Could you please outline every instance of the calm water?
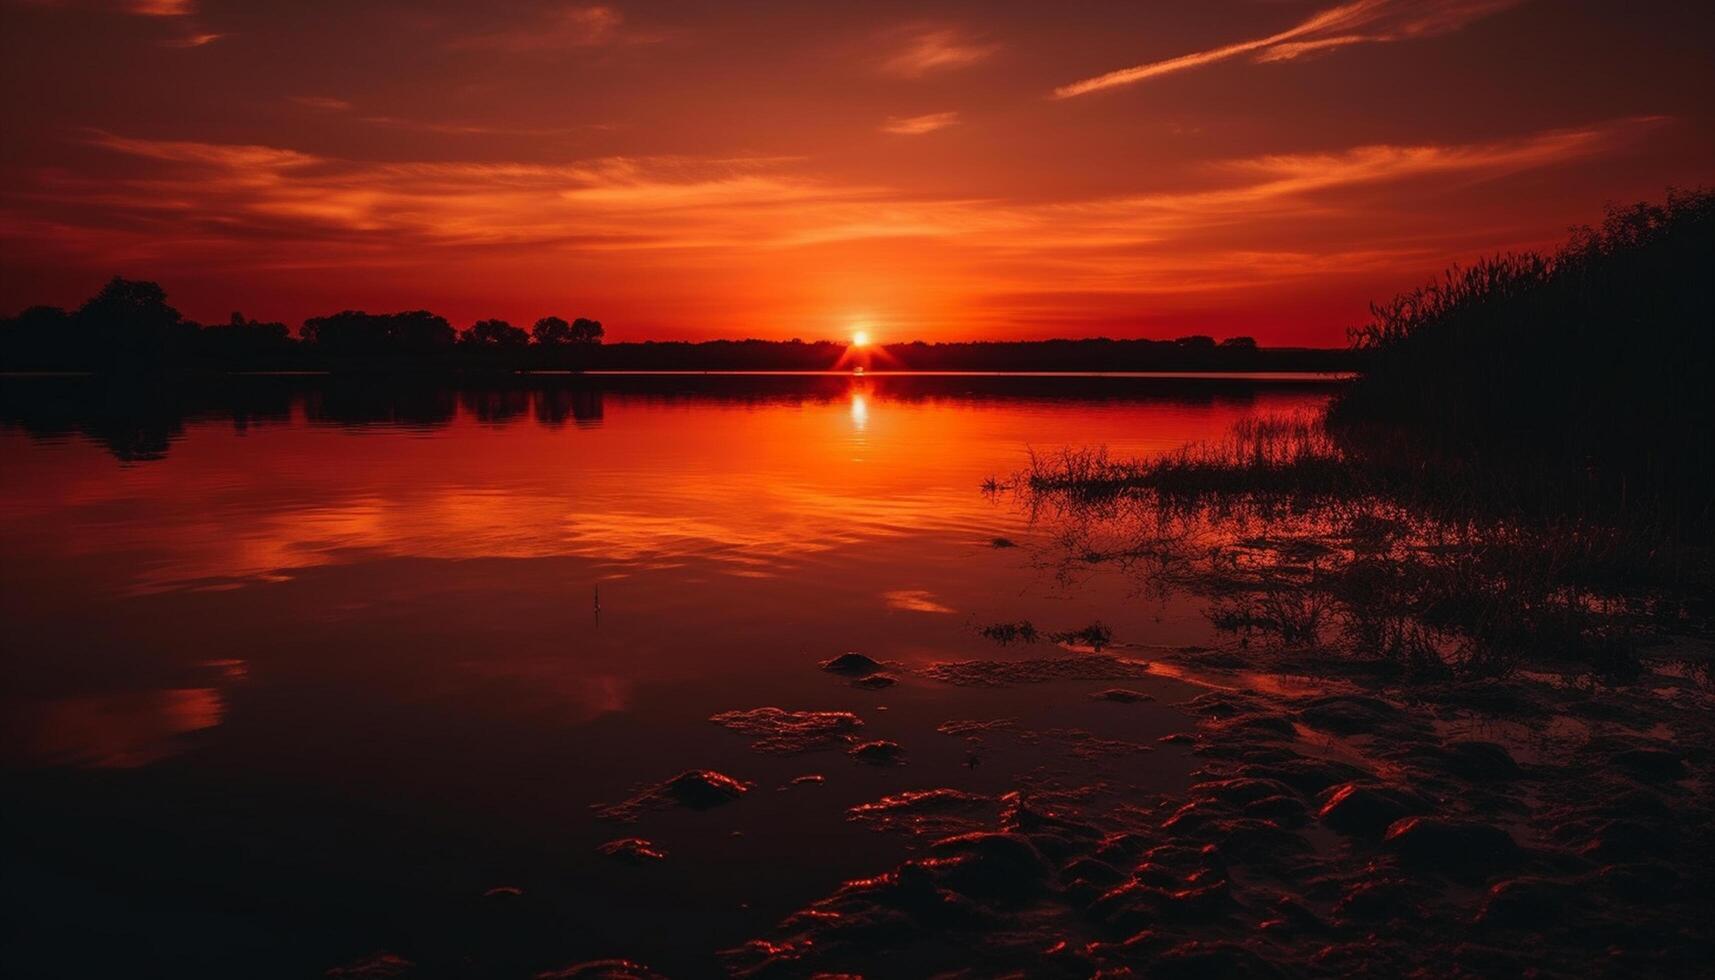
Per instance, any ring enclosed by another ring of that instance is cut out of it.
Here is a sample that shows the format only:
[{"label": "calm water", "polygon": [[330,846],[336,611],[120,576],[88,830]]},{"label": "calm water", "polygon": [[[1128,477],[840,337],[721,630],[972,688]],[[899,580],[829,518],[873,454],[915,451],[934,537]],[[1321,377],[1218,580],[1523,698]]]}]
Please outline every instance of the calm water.
[{"label": "calm water", "polygon": [[[565,379],[469,390],[310,379],[250,379],[213,387],[112,391],[89,382],[0,380],[0,610],[3,614],[7,946],[24,972],[74,974],[103,965],[132,974],[309,975],[380,949],[443,964],[479,945],[521,970],[621,954],[684,974],[713,970],[712,951],[741,942],[844,879],[890,866],[910,843],[850,824],[846,808],[903,789],[949,786],[994,793],[1026,771],[1065,764],[1050,745],[1021,746],[972,769],[960,741],[934,732],[947,719],[1008,717],[1054,725],[1094,684],[969,690],[911,674],[932,661],[1050,655],[1053,646],[999,649],[975,632],[984,623],[1025,619],[1059,630],[1104,620],[1127,646],[1199,642],[1210,630],[1196,605],[1146,595],[1124,577],[1063,583],[1040,565],[1028,516],[979,492],[983,479],[1022,467],[1030,450],[1101,444],[1137,456],[1220,435],[1242,415],[1313,410],[1331,389],[1303,383],[1143,379],[750,377]],[[715,712],[768,705],[858,712],[867,734],[905,745],[906,766],[861,767],[838,752],[766,755],[706,719]],[[714,768],[758,784],[744,800],[714,811],[653,813],[631,826],[598,820],[589,809],[691,767]],[[1079,724],[1107,738],[1152,739],[1181,725],[1168,708],[1092,713]],[[900,664],[898,688],[860,691],[815,665],[848,649]],[[670,859],[635,869],[596,853],[598,843],[634,834],[657,842]],[[1190,758],[1164,750],[1137,764],[1133,780],[1183,780]],[[827,782],[780,789],[810,772]]]}]

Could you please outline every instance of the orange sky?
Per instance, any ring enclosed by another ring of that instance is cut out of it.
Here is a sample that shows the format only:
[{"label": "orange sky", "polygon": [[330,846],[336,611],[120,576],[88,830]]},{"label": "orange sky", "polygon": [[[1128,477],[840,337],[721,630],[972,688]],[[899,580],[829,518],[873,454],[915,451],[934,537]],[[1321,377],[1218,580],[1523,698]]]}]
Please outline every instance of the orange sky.
[{"label": "orange sky", "polygon": [[1648,198],[1715,178],[1715,6],[1671,0],[1622,4],[1573,0],[1178,0],[1174,2],[618,3],[305,0],[0,0],[0,312],[39,302],[73,305],[111,274],[159,279],[186,314],[210,321],[233,311],[290,322],[342,308],[434,308],[462,327],[478,317],[594,316],[615,339],[733,336],[844,338],[860,322],[879,340],[1251,333],[1266,343],[1338,344],[1371,302],[1422,281],[1453,260],[1560,240],[1569,224],[1597,220],[1604,202]]}]

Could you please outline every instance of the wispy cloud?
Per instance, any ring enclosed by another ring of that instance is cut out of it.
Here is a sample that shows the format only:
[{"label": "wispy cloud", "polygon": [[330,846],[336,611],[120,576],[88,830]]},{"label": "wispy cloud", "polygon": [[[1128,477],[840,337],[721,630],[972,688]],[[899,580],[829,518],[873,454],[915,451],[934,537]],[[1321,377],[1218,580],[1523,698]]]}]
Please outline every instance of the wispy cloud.
[{"label": "wispy cloud", "polygon": [[303,106],[321,111],[332,112],[344,112],[353,109],[352,103],[344,99],[328,96],[302,95],[304,96],[289,96],[288,101]]},{"label": "wispy cloud", "polygon": [[288,96],[287,101],[321,113],[342,114],[355,122],[394,129],[461,136],[557,137],[604,128],[603,124],[585,124],[573,126],[537,127],[412,118],[376,113],[358,114],[356,105],[348,100],[327,96]]},{"label": "wispy cloud", "polygon": [[882,132],[898,135],[925,135],[958,124],[960,115],[955,110],[907,117],[889,117],[880,128]]},{"label": "wispy cloud", "polygon": [[477,34],[455,40],[451,46],[461,48],[494,49],[520,52],[556,50],[656,40],[651,36],[627,29],[622,12],[612,6],[592,4],[556,7],[527,22],[495,31]]},{"label": "wispy cloud", "polygon": [[284,147],[145,139],[96,132],[85,137],[95,146],[128,158],[121,172],[41,170],[27,185],[0,192],[0,239],[14,255],[56,249],[96,269],[271,269],[430,268],[488,260],[500,267],[549,261],[607,270],[643,267],[721,270],[720,281],[776,280],[783,268],[826,269],[827,254],[913,256],[905,282],[961,299],[945,313],[987,330],[985,316],[1051,318],[1077,308],[1159,308],[1201,293],[1247,293],[1344,276],[1400,274],[1406,282],[1450,258],[1518,243],[1445,208],[1451,190],[1552,167],[1575,166],[1638,141],[1659,121],[1647,117],[1472,143],[1358,146],[1331,152],[1251,156],[1208,165],[1187,184],[1133,193],[1051,201],[939,196],[831,179],[790,158],[605,157],[554,165],[519,162],[382,162],[344,159]]},{"label": "wispy cloud", "polygon": [[1280,62],[1355,44],[1382,43],[1437,36],[1455,31],[1472,22],[1514,6],[1524,0],[1355,0],[1318,12],[1298,24],[1277,33],[1113,71],[1059,87],[1054,94],[1061,99],[1127,85],[1244,56],[1258,63]]},{"label": "wispy cloud", "polygon": [[906,78],[916,78],[935,72],[968,67],[987,59],[999,50],[999,45],[969,38],[960,30],[952,28],[914,28],[889,36],[889,42],[896,49],[882,61],[880,68],[883,73]]},{"label": "wispy cloud", "polygon": [[124,6],[127,11],[138,15],[166,17],[188,16],[195,12],[194,0],[126,0]]},{"label": "wispy cloud", "polygon": [[205,46],[221,39],[226,36],[225,34],[209,32],[195,32],[160,42],[163,46],[177,48],[195,48]]}]

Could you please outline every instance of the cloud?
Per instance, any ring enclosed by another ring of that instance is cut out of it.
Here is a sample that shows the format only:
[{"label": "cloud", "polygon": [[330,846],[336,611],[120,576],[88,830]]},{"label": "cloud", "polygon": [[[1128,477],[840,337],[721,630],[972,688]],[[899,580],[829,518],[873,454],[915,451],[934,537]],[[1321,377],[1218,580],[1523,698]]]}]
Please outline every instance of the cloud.
[{"label": "cloud", "polygon": [[340,98],[325,96],[289,96],[288,100],[299,105],[326,112],[343,112],[351,110],[353,106],[351,102]]},{"label": "cloud", "polygon": [[908,117],[890,117],[880,128],[882,132],[898,135],[925,135],[958,124],[960,115],[954,111],[948,111]]},{"label": "cloud", "polygon": [[1356,0],[1318,12],[1295,26],[1274,34],[1106,73],[1056,88],[1054,95],[1062,99],[1139,82],[1247,55],[1258,63],[1281,62],[1360,43],[1382,43],[1437,36],[1459,30],[1469,23],[1517,5],[1524,0]]},{"label": "cloud", "polygon": [[474,35],[454,41],[452,47],[503,50],[521,52],[598,46],[654,40],[652,37],[625,30],[623,13],[613,7],[602,5],[571,5],[555,8],[528,23],[498,31]]},{"label": "cloud", "polygon": [[175,48],[193,48],[205,46],[223,38],[226,34],[207,32],[198,32],[160,42],[163,46]]},{"label": "cloud", "polygon": [[[356,122],[387,128],[459,136],[557,137],[604,128],[603,124],[583,124],[572,126],[538,127],[514,126],[439,120],[416,119],[384,114],[350,115]],[[348,100],[326,96],[288,96],[287,101],[319,112],[340,114],[355,113],[358,106]]]},{"label": "cloud", "polygon": [[127,0],[123,6],[128,12],[144,16],[171,17],[187,16],[194,13],[194,0]]},{"label": "cloud", "polygon": [[[945,304],[922,310],[923,324],[1000,332],[1090,309],[1235,308],[1214,294],[1261,296],[1273,286],[1294,291],[1340,278],[1396,276],[1405,283],[1450,259],[1520,243],[1513,229],[1497,229],[1453,193],[1474,184],[1556,167],[1576,166],[1640,140],[1660,119],[1641,118],[1469,143],[1357,146],[1326,152],[1250,156],[1210,164],[1182,183],[1132,193],[1053,200],[937,196],[828,178],[796,158],[604,157],[562,163],[351,160],[284,147],[147,139],[93,131],[86,141],[119,157],[118,166],[83,172],[51,168],[0,194],[0,242],[10,254],[62,255],[92,269],[141,268],[166,277],[178,270],[266,277],[270,270],[421,270],[575,268],[616,280],[649,269],[674,269],[686,283],[793,284],[778,295],[809,295],[830,275],[843,296],[870,266],[892,270],[876,282]],[[660,302],[698,303],[668,290]]]},{"label": "cloud", "polygon": [[987,59],[999,50],[999,45],[980,42],[965,37],[960,31],[950,28],[916,28],[895,36],[894,41],[900,47],[879,65],[883,73],[905,78],[916,78],[935,72],[968,67]]}]

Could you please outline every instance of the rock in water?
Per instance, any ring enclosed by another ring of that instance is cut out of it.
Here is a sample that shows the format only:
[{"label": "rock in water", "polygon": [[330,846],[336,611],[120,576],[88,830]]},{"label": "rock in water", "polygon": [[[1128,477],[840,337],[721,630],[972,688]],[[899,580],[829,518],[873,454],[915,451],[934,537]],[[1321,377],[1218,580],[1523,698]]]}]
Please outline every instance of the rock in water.
[{"label": "rock in water", "polygon": [[1517,865],[1521,850],[1511,835],[1501,828],[1477,822],[1425,817],[1407,817],[1396,822],[1388,828],[1384,845],[1398,856],[1403,864],[1425,870],[1461,873],[1481,874]]},{"label": "rock in water", "polygon": [[898,743],[887,740],[876,740],[855,745],[848,753],[856,760],[870,764],[884,766],[903,764],[903,749]]},{"label": "rock in water", "polygon": [[1409,792],[1385,787],[1346,783],[1329,792],[1317,816],[1327,826],[1341,833],[1356,836],[1379,837],[1400,819],[1423,811],[1427,808],[1421,800]]},{"label": "rock in water", "polygon": [[687,770],[667,781],[647,788],[635,796],[620,803],[593,807],[598,817],[626,822],[635,821],[644,811],[681,806],[700,811],[738,799],[752,788],[752,784],[712,770]]},{"label": "rock in water", "polygon": [[848,652],[820,664],[822,670],[857,677],[867,676],[881,671],[883,667],[881,663],[865,655],[854,652]]},{"label": "rock in water", "polygon": [[688,770],[675,777],[663,786],[666,792],[683,805],[696,809],[703,809],[719,805],[738,798],[750,790],[749,784],[713,770]]},{"label": "rock in water", "polygon": [[624,838],[605,843],[599,846],[598,851],[603,854],[632,864],[642,864],[661,860],[666,857],[666,853],[658,848],[650,841],[640,838]]},{"label": "rock in water", "polygon": [[1126,704],[1154,701],[1154,697],[1146,693],[1126,688],[1110,688],[1091,695],[1094,699]]},{"label": "rock in water", "polygon": [[663,976],[647,967],[629,960],[609,959],[583,963],[557,970],[536,974],[536,980],[664,980]]}]

